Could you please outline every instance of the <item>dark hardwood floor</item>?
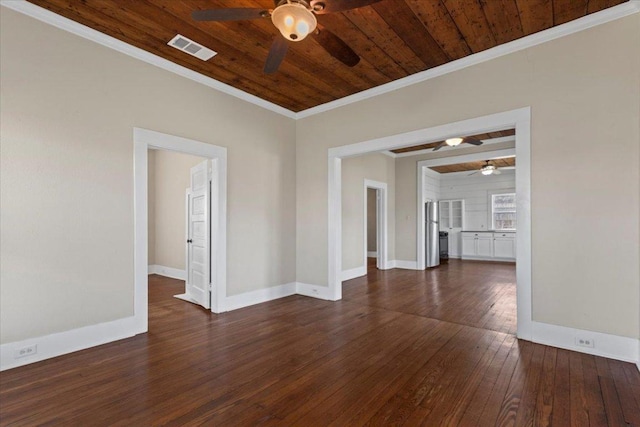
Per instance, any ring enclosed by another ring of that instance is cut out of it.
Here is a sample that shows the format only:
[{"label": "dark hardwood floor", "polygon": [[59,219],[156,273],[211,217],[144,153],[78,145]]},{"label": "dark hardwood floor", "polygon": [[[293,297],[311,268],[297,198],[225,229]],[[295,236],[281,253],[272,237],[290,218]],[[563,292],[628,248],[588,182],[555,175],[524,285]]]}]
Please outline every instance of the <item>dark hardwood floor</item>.
[{"label": "dark hardwood floor", "polygon": [[[357,280],[345,285],[345,299],[334,303],[296,295],[217,316],[171,296],[183,291],[182,281],[150,276],[150,331],[143,335],[0,373],[0,425],[84,426],[211,425],[217,426],[276,425],[282,426],[423,425],[491,426],[496,425],[613,426],[640,425],[640,375],[634,365],[516,340],[510,333],[469,326],[459,319],[448,321],[427,317],[457,311],[444,306],[454,293],[442,284],[446,275],[454,275],[453,264],[437,274],[426,273],[423,277],[401,270],[373,274],[371,285]],[[429,294],[440,297],[441,304],[422,312],[421,304]],[[461,319],[482,319],[484,315],[467,316],[474,306],[456,308]],[[395,276],[403,292],[391,292]],[[423,285],[409,285],[416,277]]]},{"label": "dark hardwood floor", "polygon": [[375,258],[368,258],[368,275],[345,282],[343,288],[343,298],[354,303],[471,326],[516,335],[516,280],[515,263],[449,260],[438,267],[421,271],[395,269],[384,271],[375,269]]}]

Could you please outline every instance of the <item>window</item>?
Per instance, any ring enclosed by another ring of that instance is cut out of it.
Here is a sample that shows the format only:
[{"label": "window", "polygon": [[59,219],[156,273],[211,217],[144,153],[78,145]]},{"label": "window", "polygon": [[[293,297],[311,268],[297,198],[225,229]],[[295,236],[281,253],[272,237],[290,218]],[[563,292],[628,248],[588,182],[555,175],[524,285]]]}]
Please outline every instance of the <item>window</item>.
[{"label": "window", "polygon": [[501,194],[491,194],[491,225],[493,230],[516,230],[516,193],[503,193]]}]

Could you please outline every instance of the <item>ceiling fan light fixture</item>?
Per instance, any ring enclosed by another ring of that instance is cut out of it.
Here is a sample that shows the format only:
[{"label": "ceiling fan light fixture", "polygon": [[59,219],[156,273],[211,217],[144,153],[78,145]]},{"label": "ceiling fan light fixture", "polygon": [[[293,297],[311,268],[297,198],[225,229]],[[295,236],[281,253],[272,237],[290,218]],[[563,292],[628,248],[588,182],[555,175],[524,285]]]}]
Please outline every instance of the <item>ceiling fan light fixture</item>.
[{"label": "ceiling fan light fixture", "polygon": [[288,0],[274,9],[271,15],[272,21],[284,37],[291,41],[302,41],[306,36],[314,31],[317,25],[317,21],[314,14],[304,3],[293,0]]},{"label": "ceiling fan light fixture", "polygon": [[491,175],[496,169],[497,168],[493,165],[487,165],[483,167],[482,166],[481,173],[484,175]]},{"label": "ceiling fan light fixture", "polygon": [[452,146],[453,147],[459,145],[461,142],[462,144],[463,138],[450,138],[445,140],[445,142],[448,146]]}]

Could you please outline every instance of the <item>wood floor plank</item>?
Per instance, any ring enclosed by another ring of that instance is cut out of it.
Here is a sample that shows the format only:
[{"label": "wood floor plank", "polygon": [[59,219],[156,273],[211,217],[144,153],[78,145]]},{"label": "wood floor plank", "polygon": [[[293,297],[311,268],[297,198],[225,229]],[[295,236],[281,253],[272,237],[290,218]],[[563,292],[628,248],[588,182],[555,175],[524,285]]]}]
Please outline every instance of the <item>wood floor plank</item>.
[{"label": "wood floor plank", "polygon": [[607,421],[609,425],[621,426],[630,425],[625,421],[624,415],[613,379],[601,376],[599,376],[600,390],[601,390],[606,410]]},{"label": "wood floor plank", "polygon": [[471,349],[487,345],[496,335],[480,330],[462,330],[432,359],[432,363],[404,384],[400,392],[394,402],[401,406],[390,408],[382,408],[369,421],[374,424],[402,424],[413,425],[423,421],[432,410],[434,404],[439,401],[442,391],[447,389],[448,385],[455,379],[460,372],[470,365],[469,359],[477,356]]},{"label": "wood floor plank", "polygon": [[572,426],[589,426],[589,409],[586,397],[584,391],[585,387],[584,374],[582,364],[582,360],[579,353],[571,353],[569,357],[570,383],[570,387],[571,423]]},{"label": "wood floor plank", "polygon": [[293,296],[217,315],[171,296],[183,292],[184,282],[150,275],[149,333],[0,373],[0,426],[66,425],[93,426],[172,425],[324,425],[341,426],[376,425],[554,425],[640,425],[640,375],[634,365],[521,341],[505,331],[514,330],[514,266],[453,261],[445,268],[422,272],[403,270],[376,271],[374,263],[366,276],[346,283],[344,300],[336,302]]},{"label": "wood floor plank", "polygon": [[569,404],[571,394],[569,364],[569,360],[570,352],[566,350],[557,350],[554,389],[554,405],[552,411],[552,425],[558,425],[563,426],[570,425],[571,421],[571,409]]},{"label": "wood floor plank", "polygon": [[635,426],[640,426],[640,387],[636,387],[628,382],[627,372],[624,368],[625,363],[613,360],[607,360],[608,365],[618,394],[621,407],[623,411],[625,421]]},{"label": "wood floor plank", "polygon": [[585,387],[585,395],[587,403],[589,418],[589,426],[607,426],[607,415],[605,411],[602,393],[600,388],[595,361],[595,357],[590,355],[583,354],[581,355]]},{"label": "wood floor plank", "polygon": [[520,403],[517,409],[515,420],[516,425],[533,425],[536,413],[535,409],[537,401],[536,397],[539,393],[545,352],[546,348],[542,346],[536,346],[533,353],[530,366],[526,376],[526,380],[523,389]]},{"label": "wood floor plank", "polygon": [[521,367],[525,361],[526,355],[522,354],[523,348],[526,348],[528,344],[525,342],[516,342],[512,348],[505,363],[500,372],[495,385],[479,419],[479,425],[496,425],[499,417],[513,376],[520,372],[527,372]]},{"label": "wood floor plank", "polygon": [[485,372],[479,385],[471,398],[460,422],[459,425],[464,426],[475,426],[483,411],[488,400],[491,395],[500,373],[514,345],[517,345],[517,340],[506,335],[506,339],[498,353]]},{"label": "wood floor plank", "polygon": [[535,414],[535,420],[534,425],[542,427],[547,427],[552,425],[551,415],[553,410],[555,378],[555,373],[557,358],[557,349],[550,347],[546,347],[540,383],[540,389],[537,395]]},{"label": "wood floor plank", "polygon": [[503,347],[504,343],[507,338],[507,334],[490,334],[493,340],[483,353],[479,346],[476,351],[482,355],[474,365],[474,360],[469,360],[469,368],[460,370],[454,383],[446,387],[444,392],[440,393],[440,402],[436,403],[435,407],[428,415],[423,422],[428,424],[439,423],[445,425],[457,425],[462,417],[471,396],[479,385],[483,375],[490,366],[499,352]]},{"label": "wood floor plank", "polygon": [[382,367],[360,383],[358,387],[347,394],[341,393],[332,395],[313,411],[309,412],[300,420],[302,424],[307,425],[317,423],[329,424],[334,426],[362,424],[369,408],[379,407],[401,389],[403,383],[415,375],[418,370],[432,358],[461,328],[458,324],[441,324],[429,331],[412,344],[410,351],[404,352],[390,364]]}]

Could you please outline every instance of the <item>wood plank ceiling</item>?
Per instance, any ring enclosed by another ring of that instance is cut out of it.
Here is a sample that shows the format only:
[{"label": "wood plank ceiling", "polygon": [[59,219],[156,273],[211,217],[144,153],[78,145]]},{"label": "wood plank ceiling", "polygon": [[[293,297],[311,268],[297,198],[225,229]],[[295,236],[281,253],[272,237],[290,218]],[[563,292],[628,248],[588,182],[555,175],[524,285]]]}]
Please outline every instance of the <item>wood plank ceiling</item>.
[{"label": "wood plank ceiling", "polygon": [[[353,69],[332,58],[311,36],[298,43],[291,43],[286,58],[276,73],[269,75],[263,74],[263,66],[272,42],[278,33],[269,18],[234,22],[195,22],[190,15],[193,10],[233,7],[273,8],[273,0],[28,0],[37,5],[234,87],[296,112],[322,104],[405,77],[622,3],[627,0],[384,0],[369,6],[343,12],[319,15],[318,22],[345,41],[362,59]],[[219,53],[207,63],[168,46],[167,42],[179,33]]]},{"label": "wood plank ceiling", "polygon": [[[472,135],[460,135],[460,137],[467,137],[473,139],[484,141],[485,140],[504,137],[511,136],[515,135],[515,129],[508,129],[499,131],[480,134]],[[392,150],[391,151],[396,154],[406,153],[416,151],[430,149],[434,148],[440,144],[445,141],[437,141],[433,142]]]},{"label": "wood plank ceiling", "polygon": [[[482,167],[486,165],[486,159],[481,161],[475,161],[449,165],[429,167],[431,169],[442,174],[469,171],[479,171]],[[493,159],[489,159],[498,169],[506,167],[516,167],[516,157],[507,157],[509,158]]]}]

